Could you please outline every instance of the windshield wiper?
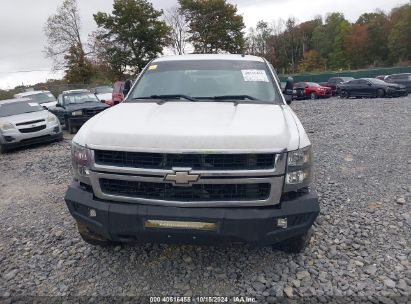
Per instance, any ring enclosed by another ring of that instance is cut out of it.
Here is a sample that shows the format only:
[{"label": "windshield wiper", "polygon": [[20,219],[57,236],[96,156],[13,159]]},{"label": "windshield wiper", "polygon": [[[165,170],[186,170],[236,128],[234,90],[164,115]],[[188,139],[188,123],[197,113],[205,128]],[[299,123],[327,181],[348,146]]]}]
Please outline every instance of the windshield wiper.
[{"label": "windshield wiper", "polygon": [[181,94],[168,94],[166,95],[153,95],[145,97],[137,97],[133,98],[133,100],[140,99],[159,99],[163,101],[171,100],[176,99],[180,99],[182,98],[191,101],[196,101],[197,99],[193,97],[187,95]]},{"label": "windshield wiper", "polygon": [[256,100],[258,99],[254,97],[249,95],[220,95],[222,96],[218,96],[210,97],[210,99],[221,100],[246,100],[244,99],[252,100]]}]

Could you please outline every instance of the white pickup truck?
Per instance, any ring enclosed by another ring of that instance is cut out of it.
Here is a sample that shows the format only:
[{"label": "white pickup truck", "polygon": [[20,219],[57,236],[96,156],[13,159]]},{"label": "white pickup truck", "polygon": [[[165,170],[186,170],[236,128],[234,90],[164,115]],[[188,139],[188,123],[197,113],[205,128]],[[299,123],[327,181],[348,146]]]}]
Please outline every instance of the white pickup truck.
[{"label": "white pickup truck", "polygon": [[[264,58],[239,55],[184,55],[154,59],[139,75],[124,102],[101,113],[86,122],[73,139],[72,156],[74,179],[64,198],[72,215],[76,219],[81,236],[87,243],[103,245],[121,242],[235,243],[239,242],[260,245],[281,244],[281,248],[290,252],[299,252],[305,248],[311,236],[311,227],[320,211],[317,194],[309,186],[311,179],[311,144],[302,125],[288,104],[292,96],[282,94],[275,70]],[[288,80],[285,93],[292,94],[292,79]]]}]

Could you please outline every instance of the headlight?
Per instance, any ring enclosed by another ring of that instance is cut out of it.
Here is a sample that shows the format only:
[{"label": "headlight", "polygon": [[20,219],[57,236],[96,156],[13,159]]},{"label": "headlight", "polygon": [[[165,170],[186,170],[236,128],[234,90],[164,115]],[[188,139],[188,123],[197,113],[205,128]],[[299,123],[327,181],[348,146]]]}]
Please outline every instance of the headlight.
[{"label": "headlight", "polygon": [[5,131],[13,129],[15,129],[14,125],[10,123],[6,122],[0,122],[0,130]]},{"label": "headlight", "polygon": [[57,117],[54,115],[50,113],[49,114],[47,118],[47,122],[49,123],[53,123],[57,122]]},{"label": "headlight", "polygon": [[297,190],[308,186],[311,181],[311,162],[312,158],[311,149],[311,145],[306,147],[295,151],[288,152],[287,161],[287,166],[285,179],[284,186],[284,192],[296,191]]},{"label": "headlight", "polygon": [[311,162],[311,145],[307,147],[299,150],[288,152],[288,156],[287,165],[292,167],[301,166],[302,166]]},{"label": "headlight", "polygon": [[78,181],[83,183],[90,184],[90,178],[89,178],[91,159],[91,150],[77,144],[73,142],[71,151],[73,171],[74,179]]},{"label": "headlight", "polygon": [[70,114],[73,116],[79,116],[83,115],[83,114],[82,110],[77,110],[79,111],[74,111]]}]

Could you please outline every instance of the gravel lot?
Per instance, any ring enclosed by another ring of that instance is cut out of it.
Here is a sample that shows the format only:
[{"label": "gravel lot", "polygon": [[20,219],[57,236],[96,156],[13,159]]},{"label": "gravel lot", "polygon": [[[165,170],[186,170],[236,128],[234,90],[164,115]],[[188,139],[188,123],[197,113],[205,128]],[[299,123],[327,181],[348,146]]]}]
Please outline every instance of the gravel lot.
[{"label": "gravel lot", "polygon": [[244,295],[256,297],[257,301],[273,303],[280,297],[329,301],[328,295],[334,300],[362,302],[380,297],[383,303],[404,303],[411,298],[411,265],[410,261],[411,201],[411,97],[395,99],[363,99],[341,100],[337,99],[294,102],[292,106],[302,121],[313,143],[316,162],[314,184],[320,196],[322,211],[314,227],[315,233],[309,248],[303,254],[291,255],[270,248],[181,246],[177,245],[128,245],[111,248],[99,248],[88,245],[81,240],[62,198],[70,181],[70,135],[66,134],[63,142],[21,150],[0,156],[0,297],[0,302],[9,300],[14,296],[68,296],[79,295],[96,296],[119,295],[181,296]]}]

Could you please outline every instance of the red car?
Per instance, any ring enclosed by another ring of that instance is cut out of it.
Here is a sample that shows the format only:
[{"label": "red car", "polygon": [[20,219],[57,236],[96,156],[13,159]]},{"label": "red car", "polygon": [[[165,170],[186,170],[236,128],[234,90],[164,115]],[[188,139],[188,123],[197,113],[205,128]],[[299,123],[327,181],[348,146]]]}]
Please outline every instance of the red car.
[{"label": "red car", "polygon": [[294,89],[299,88],[304,88],[305,90],[305,96],[313,100],[319,98],[328,98],[332,96],[332,91],[330,87],[325,87],[313,82],[299,82],[301,83],[297,83],[294,85]]}]

